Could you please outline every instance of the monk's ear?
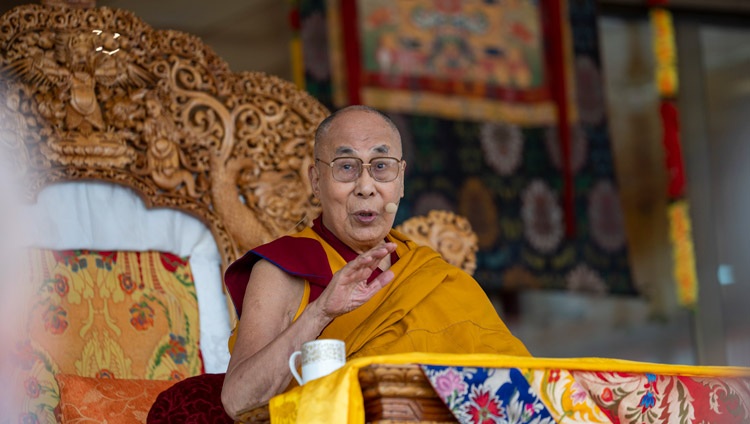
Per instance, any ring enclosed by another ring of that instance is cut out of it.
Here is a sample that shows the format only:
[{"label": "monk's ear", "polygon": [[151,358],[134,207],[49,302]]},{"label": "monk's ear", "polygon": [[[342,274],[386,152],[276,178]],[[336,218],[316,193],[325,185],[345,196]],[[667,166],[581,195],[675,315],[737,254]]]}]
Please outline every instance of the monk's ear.
[{"label": "monk's ear", "polygon": [[308,177],[310,181],[313,194],[317,197],[319,197],[320,190],[319,185],[319,175],[318,170],[314,163],[309,166],[308,171]]},{"label": "monk's ear", "polygon": [[405,195],[405,179],[406,167],[407,165],[405,161],[403,161],[401,175],[401,177],[400,198],[403,198]]}]

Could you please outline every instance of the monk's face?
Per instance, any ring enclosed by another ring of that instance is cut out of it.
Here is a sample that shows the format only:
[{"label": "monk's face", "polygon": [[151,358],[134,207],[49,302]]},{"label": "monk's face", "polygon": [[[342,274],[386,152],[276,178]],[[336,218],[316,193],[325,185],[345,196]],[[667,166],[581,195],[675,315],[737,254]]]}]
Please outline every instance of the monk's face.
[{"label": "monk's face", "polygon": [[318,141],[317,156],[323,163],[317,162],[308,170],[313,191],[321,203],[323,215],[323,224],[341,240],[357,252],[361,253],[382,242],[393,225],[395,214],[386,212],[386,204],[393,203],[398,204],[404,193],[404,179],[405,162],[401,162],[398,177],[388,182],[377,182],[364,167],[357,180],[349,182],[336,181],[333,176],[333,170],[327,164],[337,158],[346,157],[360,158],[366,165],[374,158],[385,157],[402,158],[402,148],[399,134],[386,123],[377,113],[359,110],[351,110],[337,116],[323,137]]}]

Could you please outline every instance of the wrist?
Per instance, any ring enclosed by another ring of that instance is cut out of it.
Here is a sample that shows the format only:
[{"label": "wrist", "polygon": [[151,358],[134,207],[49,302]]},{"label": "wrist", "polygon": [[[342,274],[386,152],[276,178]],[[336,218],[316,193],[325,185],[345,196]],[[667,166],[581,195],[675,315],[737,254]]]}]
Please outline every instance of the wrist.
[{"label": "wrist", "polygon": [[314,325],[321,331],[335,318],[324,311],[322,304],[323,303],[316,300],[310,304],[308,306],[304,312],[309,313],[311,320],[315,323]]}]

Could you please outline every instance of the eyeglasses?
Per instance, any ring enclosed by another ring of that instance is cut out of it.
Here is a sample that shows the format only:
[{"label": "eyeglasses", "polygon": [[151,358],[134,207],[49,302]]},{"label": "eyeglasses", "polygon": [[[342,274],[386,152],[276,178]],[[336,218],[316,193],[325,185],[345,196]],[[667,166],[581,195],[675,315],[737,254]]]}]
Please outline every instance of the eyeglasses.
[{"label": "eyeglasses", "polygon": [[373,158],[369,163],[365,164],[361,159],[353,157],[340,157],[333,160],[329,163],[316,158],[317,161],[329,166],[332,171],[332,175],[335,180],[341,182],[352,182],[358,179],[361,175],[363,167],[367,167],[370,176],[377,182],[389,182],[395,180],[398,176],[400,172],[402,159],[390,157],[383,157]]}]

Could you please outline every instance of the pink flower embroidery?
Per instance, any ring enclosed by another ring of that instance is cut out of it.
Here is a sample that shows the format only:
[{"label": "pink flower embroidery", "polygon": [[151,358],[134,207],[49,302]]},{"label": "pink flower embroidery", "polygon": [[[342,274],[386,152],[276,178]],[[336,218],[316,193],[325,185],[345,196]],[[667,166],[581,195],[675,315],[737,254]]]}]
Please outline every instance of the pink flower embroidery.
[{"label": "pink flower embroidery", "polygon": [[[574,405],[580,404],[585,402],[588,397],[588,393],[586,389],[582,385],[577,382],[574,382],[571,387],[571,399]],[[609,393],[611,397],[611,390]],[[609,390],[608,388],[605,390]]]},{"label": "pink flower embroidery", "polygon": [[448,368],[445,372],[436,376],[434,382],[435,389],[441,398],[445,399],[452,395],[463,393],[467,389],[467,385],[459,373],[452,368]]}]

